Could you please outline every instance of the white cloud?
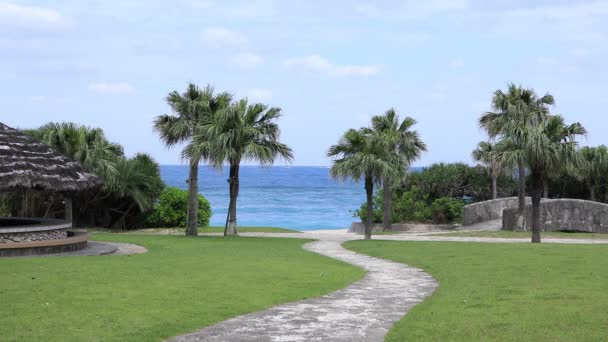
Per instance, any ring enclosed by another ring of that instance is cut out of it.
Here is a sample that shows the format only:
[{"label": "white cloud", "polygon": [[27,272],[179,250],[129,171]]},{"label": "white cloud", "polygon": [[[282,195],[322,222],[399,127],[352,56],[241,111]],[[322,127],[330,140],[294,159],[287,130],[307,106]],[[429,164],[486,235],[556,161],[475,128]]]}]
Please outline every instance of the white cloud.
[{"label": "white cloud", "polygon": [[252,53],[243,53],[236,55],[231,58],[231,63],[240,67],[247,68],[251,68],[260,65],[264,63],[264,59],[259,55]]},{"label": "white cloud", "polygon": [[66,18],[58,11],[50,8],[35,6],[29,6],[3,2],[4,3],[0,3],[0,27],[4,24],[12,25],[25,26],[63,27],[67,23]]},{"label": "white cloud", "polygon": [[202,38],[205,43],[211,46],[216,47],[224,46],[229,45],[241,45],[246,44],[247,40],[246,36],[239,32],[235,31],[222,27],[211,27],[204,30],[202,34]]},{"label": "white cloud", "polygon": [[41,102],[46,100],[47,98],[46,96],[42,95],[39,95],[35,96],[31,96],[30,99],[31,101],[36,102]]},{"label": "white cloud", "polygon": [[271,99],[273,94],[273,93],[270,89],[264,88],[253,88],[248,90],[247,95],[248,98],[253,101],[267,101]]},{"label": "white cloud", "polygon": [[380,70],[379,66],[371,65],[338,65],[330,63],[328,60],[318,55],[310,55],[308,56],[289,59],[284,62],[284,66],[291,68],[300,68],[309,71],[334,76],[348,76],[352,75],[363,76],[367,76],[376,75]]},{"label": "white cloud", "polygon": [[452,12],[462,11],[467,9],[471,6],[469,0],[428,0],[424,1],[416,0],[405,0],[389,6],[380,6],[370,3],[362,3],[355,6],[355,11],[361,14],[372,17],[388,19],[421,19],[437,13]]},{"label": "white cloud", "polygon": [[128,83],[123,82],[115,83],[99,82],[95,82],[88,85],[88,90],[94,92],[98,93],[115,94],[126,94],[133,93],[137,90]]},{"label": "white cloud", "polygon": [[[505,11],[501,17],[496,20],[496,31],[516,39],[529,39],[533,40],[542,37],[545,41],[549,39],[561,40],[565,39],[569,40],[596,43],[603,43],[607,33],[604,23],[608,18],[608,2],[604,1],[585,2],[579,2],[561,5],[551,5],[521,8]],[[531,36],[530,32],[535,32]]]},{"label": "white cloud", "polygon": [[208,12],[212,12],[214,17],[237,18],[266,18],[276,16],[278,12],[274,0],[252,0],[235,2],[225,1],[199,0],[192,0],[188,3],[196,10],[204,10]]},{"label": "white cloud", "polygon": [[450,62],[450,67],[455,68],[460,68],[464,67],[465,63],[463,59],[463,58],[458,57],[460,58],[456,58],[451,61]]},{"label": "white cloud", "polygon": [[585,57],[589,55],[590,53],[591,52],[587,49],[583,48],[575,48],[570,51],[571,56],[572,55],[578,57]]},{"label": "white cloud", "polygon": [[536,61],[538,65],[544,68],[551,70],[551,72],[575,72],[580,69],[575,65],[563,62],[553,57],[539,56]]}]

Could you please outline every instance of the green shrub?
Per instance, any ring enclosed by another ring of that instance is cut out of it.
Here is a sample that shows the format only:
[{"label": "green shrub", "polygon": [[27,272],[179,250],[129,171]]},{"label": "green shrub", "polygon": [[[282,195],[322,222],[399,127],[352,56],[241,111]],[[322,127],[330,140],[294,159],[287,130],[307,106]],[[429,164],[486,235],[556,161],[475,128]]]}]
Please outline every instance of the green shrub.
[{"label": "green shrub", "polygon": [[[154,209],[148,216],[146,220],[146,226],[151,227],[185,227],[187,218],[188,191],[173,187],[167,187],[162,192]],[[208,226],[211,215],[211,208],[208,200],[199,194],[198,197],[198,226]]]},{"label": "green shrub", "polygon": [[427,222],[431,214],[427,203],[428,195],[423,195],[419,188],[413,186],[412,190],[403,192],[399,198],[393,198],[393,222]]},{"label": "green shrub", "polygon": [[[420,223],[428,223],[443,224],[457,222],[461,221],[464,205],[464,201],[460,199],[448,197],[443,197],[432,199],[419,188],[415,186],[401,194],[395,193],[392,202],[392,215],[393,223],[405,223],[409,222]],[[373,223],[381,223],[383,219],[383,193],[380,189],[374,196],[374,200]],[[359,217],[363,223],[367,216],[366,203],[362,203],[360,209],[355,212],[355,217]]]},{"label": "green shrub", "polygon": [[464,202],[462,200],[453,198],[445,197],[434,200],[430,206],[430,219],[432,223],[439,224],[443,224],[456,222],[461,220],[464,206]]}]

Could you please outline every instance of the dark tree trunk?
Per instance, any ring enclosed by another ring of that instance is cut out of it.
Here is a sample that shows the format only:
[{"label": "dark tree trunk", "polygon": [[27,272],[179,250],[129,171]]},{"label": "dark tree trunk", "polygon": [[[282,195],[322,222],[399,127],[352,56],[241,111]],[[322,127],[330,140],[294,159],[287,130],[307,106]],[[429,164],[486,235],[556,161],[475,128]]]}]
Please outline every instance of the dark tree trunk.
[{"label": "dark tree trunk", "polygon": [[492,199],[497,199],[497,179],[496,175],[492,174],[491,178],[492,186]]},{"label": "dark tree trunk", "polygon": [[543,181],[543,198],[549,199],[549,182],[547,178],[544,178]]},{"label": "dark tree trunk", "polygon": [[543,186],[543,178],[541,173],[533,170],[532,175],[531,183],[532,187],[532,236],[531,243],[541,243],[541,210],[540,205]]},{"label": "dark tree trunk", "polygon": [[188,184],[188,197],[187,218],[187,222],[186,235],[191,236],[198,236],[198,160],[192,160],[190,164]]},{"label": "dark tree trunk", "polygon": [[240,162],[232,163],[230,167],[229,180],[229,189],[230,197],[228,219],[227,225],[225,231],[225,236],[238,235],[237,220],[237,201],[239,189],[239,172]]},{"label": "dark tree trunk", "polygon": [[525,218],[525,209],[526,205],[525,200],[525,190],[526,172],[524,164],[522,161],[518,162],[518,170],[519,174],[518,179],[519,184],[518,191],[518,210],[520,215],[524,215]]},{"label": "dark tree trunk", "polygon": [[390,231],[392,228],[392,188],[389,182],[385,181],[383,185],[383,231]]},{"label": "dark tree trunk", "polygon": [[596,189],[595,185],[590,185],[589,188],[590,196],[590,200],[592,201],[596,201],[596,196],[595,192]]},{"label": "dark tree trunk", "polygon": [[373,221],[373,178],[370,176],[365,176],[365,185],[367,204],[367,212],[365,226],[365,231],[364,240],[370,240],[371,236]]},{"label": "dark tree trunk", "polygon": [[64,198],[65,206],[65,211],[64,220],[72,224],[73,227],[73,204],[72,199],[70,196],[66,195]]}]

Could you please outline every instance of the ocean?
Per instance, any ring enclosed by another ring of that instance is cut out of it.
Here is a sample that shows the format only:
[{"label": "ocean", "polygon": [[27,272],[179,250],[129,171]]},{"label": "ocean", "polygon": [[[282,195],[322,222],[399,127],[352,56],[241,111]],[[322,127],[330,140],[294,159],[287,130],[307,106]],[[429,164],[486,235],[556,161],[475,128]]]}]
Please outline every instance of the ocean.
[{"label": "ocean", "polygon": [[[346,182],[336,181],[329,176],[329,167],[270,167],[242,166],[240,172],[240,190],[238,199],[237,216],[239,226],[266,226],[290,228],[300,230],[333,229],[346,228],[359,219],[353,217],[353,213],[365,200],[363,183]],[[227,177],[228,167],[221,172],[202,165],[199,170],[199,192],[209,200],[212,210],[211,225],[224,226],[229,201]],[[187,189],[188,166],[167,166],[161,166],[161,177],[167,185]]]}]

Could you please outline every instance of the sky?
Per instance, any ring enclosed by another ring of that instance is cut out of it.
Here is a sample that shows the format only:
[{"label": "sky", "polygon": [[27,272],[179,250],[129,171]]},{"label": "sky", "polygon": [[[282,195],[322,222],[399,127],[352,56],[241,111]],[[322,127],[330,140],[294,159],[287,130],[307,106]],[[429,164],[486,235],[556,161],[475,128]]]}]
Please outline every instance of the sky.
[{"label": "sky", "polygon": [[485,136],[476,123],[480,115],[489,109],[492,93],[511,82],[535,89],[540,95],[549,92],[557,98],[553,113],[564,115],[568,122],[579,121],[590,131],[582,145],[608,144],[606,109],[608,105],[608,1],[429,0],[425,1],[287,0],[94,1],[0,1],[0,121],[17,128],[33,128],[51,121],[71,121],[104,129],[109,139],[123,145],[128,156],[141,151],[151,154],[160,164],[180,164],[179,149],[166,149],[152,130],[152,121],[158,114],[171,113],[164,99],[171,90],[183,91],[189,82],[215,85],[215,89],[282,108],[281,139],[295,151],[294,165],[327,166],[332,162],[325,154],[347,129],[367,125],[371,117],[394,107],[402,117],[411,116],[419,122],[416,126],[429,149],[415,165],[422,166],[437,162],[471,161],[470,152]]}]

